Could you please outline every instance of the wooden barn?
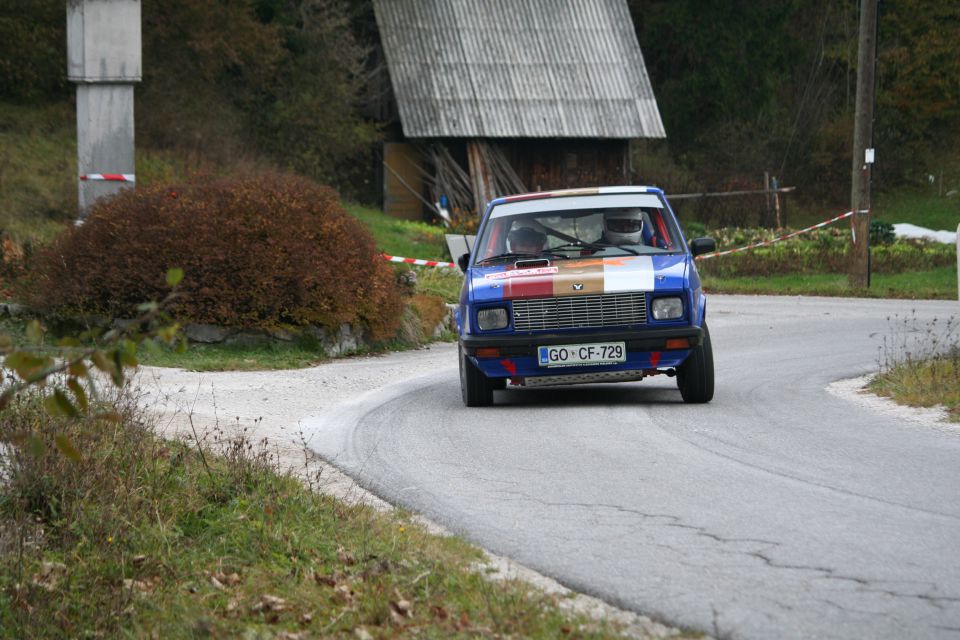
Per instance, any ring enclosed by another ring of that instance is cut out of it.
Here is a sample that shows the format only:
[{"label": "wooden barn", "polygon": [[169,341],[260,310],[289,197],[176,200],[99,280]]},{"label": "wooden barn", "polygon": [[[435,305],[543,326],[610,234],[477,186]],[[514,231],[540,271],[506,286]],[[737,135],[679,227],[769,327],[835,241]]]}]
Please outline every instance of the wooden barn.
[{"label": "wooden barn", "polygon": [[507,193],[604,184],[626,184],[630,176],[630,140],[666,136],[625,0],[373,0],[391,91],[384,93],[401,126],[392,128],[383,148],[384,210],[394,216],[417,219],[429,212],[429,205],[446,196],[453,208],[476,212],[494,197]]}]

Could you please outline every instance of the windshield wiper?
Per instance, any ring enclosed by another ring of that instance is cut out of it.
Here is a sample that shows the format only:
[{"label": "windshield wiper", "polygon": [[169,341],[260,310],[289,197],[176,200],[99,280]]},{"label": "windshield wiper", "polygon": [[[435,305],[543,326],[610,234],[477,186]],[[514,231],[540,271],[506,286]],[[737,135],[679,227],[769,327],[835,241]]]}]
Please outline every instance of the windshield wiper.
[{"label": "windshield wiper", "polygon": [[477,265],[495,261],[519,258],[535,258],[539,256],[539,254],[531,253],[521,253],[509,252],[485,258],[477,262]]},{"label": "windshield wiper", "polygon": [[559,245],[555,247],[550,247],[546,250],[549,251],[579,249],[601,250],[607,246],[598,243],[582,242],[571,242],[571,243]]},{"label": "windshield wiper", "polygon": [[547,252],[559,250],[582,249],[597,251],[613,247],[620,249],[632,255],[640,255],[640,253],[633,249],[622,245],[618,245],[602,242],[574,242],[570,243],[548,248]]}]

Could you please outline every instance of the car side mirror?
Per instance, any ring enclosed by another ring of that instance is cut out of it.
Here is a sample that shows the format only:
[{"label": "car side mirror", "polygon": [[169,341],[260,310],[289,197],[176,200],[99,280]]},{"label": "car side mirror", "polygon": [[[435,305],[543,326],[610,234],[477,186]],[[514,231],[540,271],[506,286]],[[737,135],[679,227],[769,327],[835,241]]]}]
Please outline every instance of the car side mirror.
[{"label": "car side mirror", "polygon": [[460,255],[457,260],[457,264],[462,272],[466,272],[466,270],[470,260],[470,252]]},{"label": "car side mirror", "polygon": [[713,238],[705,237],[695,239],[690,242],[690,249],[693,256],[713,252],[716,250],[716,243]]}]

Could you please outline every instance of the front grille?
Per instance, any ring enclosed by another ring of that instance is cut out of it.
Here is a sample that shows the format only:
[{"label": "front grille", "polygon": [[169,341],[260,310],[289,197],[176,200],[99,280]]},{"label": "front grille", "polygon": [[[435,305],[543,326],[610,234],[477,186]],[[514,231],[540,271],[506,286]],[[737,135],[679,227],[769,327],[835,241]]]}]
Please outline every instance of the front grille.
[{"label": "front grille", "polygon": [[647,323],[646,299],[643,292],[627,292],[610,294],[515,300],[513,302],[514,328],[518,331],[545,330],[576,328],[616,326]]}]

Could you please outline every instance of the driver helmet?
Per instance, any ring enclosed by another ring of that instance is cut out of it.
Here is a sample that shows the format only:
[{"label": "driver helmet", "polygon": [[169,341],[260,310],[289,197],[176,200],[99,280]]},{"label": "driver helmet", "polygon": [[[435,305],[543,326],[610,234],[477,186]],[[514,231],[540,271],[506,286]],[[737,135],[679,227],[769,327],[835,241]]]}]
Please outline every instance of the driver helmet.
[{"label": "driver helmet", "polygon": [[642,243],[643,215],[641,209],[631,208],[607,210],[603,216],[603,236],[605,241],[615,245],[638,244]]},{"label": "driver helmet", "polygon": [[539,254],[542,250],[546,241],[546,235],[536,230],[529,227],[520,227],[510,231],[507,240],[507,250],[513,253],[528,254]]}]

